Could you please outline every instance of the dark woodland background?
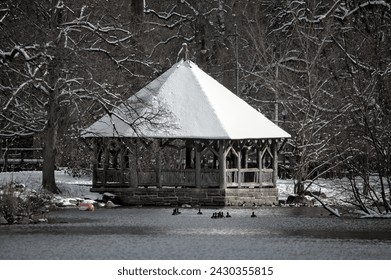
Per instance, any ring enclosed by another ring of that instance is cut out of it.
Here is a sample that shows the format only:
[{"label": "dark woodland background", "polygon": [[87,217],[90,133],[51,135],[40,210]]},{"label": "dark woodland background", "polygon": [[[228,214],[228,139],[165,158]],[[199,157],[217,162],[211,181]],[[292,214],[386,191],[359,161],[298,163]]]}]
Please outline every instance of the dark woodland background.
[{"label": "dark woodland background", "polygon": [[[113,107],[136,92],[183,57],[179,52],[184,42],[188,44],[188,57],[201,68],[280,126],[293,136],[285,147],[281,164],[281,175],[296,178],[299,187],[302,182],[325,176],[360,176],[366,181],[372,173],[389,182],[391,171],[391,5],[389,1],[342,0],[300,1],[211,0],[207,1],[179,0],[114,1],[102,0],[2,0],[0,4],[0,135],[3,142],[12,143],[13,139],[27,135],[40,135],[44,149],[44,169],[50,174],[56,166],[84,165],[88,160],[87,146],[79,138],[79,132]],[[50,189],[51,180],[49,176],[43,185]]]}]

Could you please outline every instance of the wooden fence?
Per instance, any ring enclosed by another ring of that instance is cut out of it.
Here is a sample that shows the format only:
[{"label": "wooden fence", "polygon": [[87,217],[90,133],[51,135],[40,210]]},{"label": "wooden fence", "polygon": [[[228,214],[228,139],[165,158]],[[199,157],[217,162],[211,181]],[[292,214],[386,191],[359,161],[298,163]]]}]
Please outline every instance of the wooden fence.
[{"label": "wooden fence", "polygon": [[42,166],[43,160],[42,152],[42,148],[0,148],[0,167],[1,167],[0,171],[6,172],[16,170],[25,170],[38,169]]}]

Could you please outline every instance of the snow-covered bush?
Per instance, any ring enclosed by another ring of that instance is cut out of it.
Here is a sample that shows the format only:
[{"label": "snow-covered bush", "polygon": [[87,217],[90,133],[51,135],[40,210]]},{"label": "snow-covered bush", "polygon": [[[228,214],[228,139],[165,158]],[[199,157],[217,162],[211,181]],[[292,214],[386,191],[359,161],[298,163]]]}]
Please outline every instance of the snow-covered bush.
[{"label": "snow-covered bush", "polygon": [[6,219],[8,223],[13,223],[14,221],[14,217],[16,216],[18,205],[18,200],[16,196],[14,195],[15,191],[13,187],[10,185],[6,185],[0,188],[0,215],[1,215]]},{"label": "snow-covered bush", "polygon": [[48,210],[50,203],[51,199],[51,195],[46,193],[40,192],[33,190],[27,190],[23,184],[8,183],[0,187],[0,216],[2,216],[6,219],[9,224],[17,223],[23,221],[24,223],[29,222],[34,222],[41,221],[45,218],[45,214]]}]

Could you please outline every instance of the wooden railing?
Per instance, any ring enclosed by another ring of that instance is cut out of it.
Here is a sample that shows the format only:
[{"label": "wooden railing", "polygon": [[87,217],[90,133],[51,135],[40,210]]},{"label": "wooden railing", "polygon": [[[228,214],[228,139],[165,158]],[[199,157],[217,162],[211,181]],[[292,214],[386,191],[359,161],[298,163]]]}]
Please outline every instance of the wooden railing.
[{"label": "wooden railing", "polygon": [[0,170],[5,171],[11,168],[20,167],[18,168],[23,168],[23,166],[28,167],[33,167],[33,166],[37,167],[41,165],[43,161],[42,148],[0,148],[0,164],[2,167]]},{"label": "wooden railing", "polygon": [[[167,170],[163,169],[160,174],[161,186],[172,186],[195,187],[195,169]],[[130,172],[117,169],[96,169],[96,178],[95,185],[100,186],[127,187],[130,183]],[[158,186],[158,179],[155,170],[146,170],[137,172],[138,186]],[[219,186],[219,174],[218,170],[203,169],[201,172],[201,180],[200,185],[203,186],[215,187]]]},{"label": "wooden railing", "polygon": [[[248,168],[246,169],[227,169],[226,175],[227,177],[227,187],[243,187],[247,188],[262,187],[268,187],[273,186],[273,169],[262,169],[261,174],[258,168]],[[196,180],[195,169],[183,169],[179,170],[167,169],[162,169],[160,173],[160,185],[163,186],[190,187],[196,187]],[[96,169],[96,179],[95,184],[98,188],[100,186],[109,187],[128,187],[130,184],[130,172],[118,169]],[[218,187],[220,182],[219,171],[214,169],[202,169],[199,184],[202,187]],[[137,181],[139,186],[158,186],[159,184],[155,170],[145,170],[137,172]],[[261,187],[259,178],[260,174],[261,176]]]},{"label": "wooden railing", "polygon": [[[227,187],[261,187],[273,186],[273,169],[262,169],[262,172],[260,173],[258,168],[249,168],[243,169],[234,168],[230,169],[227,169],[226,175],[227,177]],[[261,181],[259,176],[261,175]],[[260,180],[262,185],[260,186]]]}]

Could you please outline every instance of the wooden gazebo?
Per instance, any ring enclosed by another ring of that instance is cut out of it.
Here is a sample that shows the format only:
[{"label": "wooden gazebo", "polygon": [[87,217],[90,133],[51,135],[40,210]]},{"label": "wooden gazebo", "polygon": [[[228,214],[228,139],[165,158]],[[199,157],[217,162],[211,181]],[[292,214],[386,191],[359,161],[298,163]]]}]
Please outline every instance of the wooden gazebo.
[{"label": "wooden gazebo", "polygon": [[93,142],[95,148],[93,164],[93,186],[91,191],[100,193],[109,192],[118,194],[126,204],[135,205],[240,205],[244,203],[261,205],[278,203],[278,192],[276,187],[278,158],[278,146],[290,135],[204,72],[194,62],[182,60],[131,97],[128,101],[113,110],[84,131],[84,137]]}]

